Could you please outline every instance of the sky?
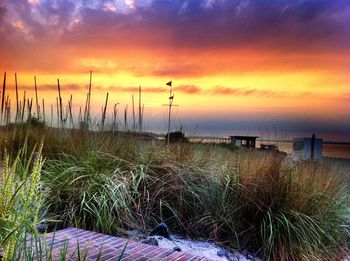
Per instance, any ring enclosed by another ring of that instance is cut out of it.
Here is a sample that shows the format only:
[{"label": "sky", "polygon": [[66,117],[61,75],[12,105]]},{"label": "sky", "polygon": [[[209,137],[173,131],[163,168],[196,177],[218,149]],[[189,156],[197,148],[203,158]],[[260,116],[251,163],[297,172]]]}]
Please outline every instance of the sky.
[{"label": "sky", "polygon": [[35,74],[37,79],[40,100],[44,97],[46,105],[55,104],[57,93],[57,78],[60,79],[64,104],[73,94],[73,108],[76,113],[84,105],[89,81],[89,71],[93,70],[92,83],[92,107],[98,122],[107,91],[110,95],[106,114],[111,115],[114,104],[118,103],[119,116],[128,104],[129,116],[131,111],[132,94],[137,98],[138,87],[142,85],[142,100],[144,104],[145,130],[165,132],[167,124],[167,107],[161,105],[168,102],[169,87],[164,84],[172,79],[175,97],[173,102],[179,105],[173,109],[172,125],[174,130],[181,128],[191,135],[203,135],[220,136],[240,134],[256,134],[266,138],[289,138],[299,136],[310,136],[314,133],[328,140],[350,141],[350,2],[346,0],[183,0],[90,0],[0,0],[0,73],[7,72],[7,90],[14,102],[14,72],[18,77],[19,94],[21,98],[25,89],[28,96],[33,95]]}]

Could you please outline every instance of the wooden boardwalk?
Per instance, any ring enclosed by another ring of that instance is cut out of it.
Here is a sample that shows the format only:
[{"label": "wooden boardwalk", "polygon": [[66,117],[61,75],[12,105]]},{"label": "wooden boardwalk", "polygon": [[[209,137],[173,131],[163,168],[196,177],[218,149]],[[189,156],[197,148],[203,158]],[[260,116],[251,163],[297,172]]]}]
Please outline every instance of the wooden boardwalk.
[{"label": "wooden boardwalk", "polygon": [[98,259],[102,261],[113,260],[122,260],[143,261],[147,260],[156,261],[166,260],[171,261],[204,261],[209,259],[192,255],[187,253],[175,251],[171,249],[164,249],[154,246],[145,244],[131,240],[107,235],[75,228],[68,228],[52,233],[48,233],[45,238],[48,249],[52,248],[52,261],[60,260],[61,255],[66,255],[67,260],[78,260],[78,244],[82,256],[86,253],[86,260],[94,260]]}]

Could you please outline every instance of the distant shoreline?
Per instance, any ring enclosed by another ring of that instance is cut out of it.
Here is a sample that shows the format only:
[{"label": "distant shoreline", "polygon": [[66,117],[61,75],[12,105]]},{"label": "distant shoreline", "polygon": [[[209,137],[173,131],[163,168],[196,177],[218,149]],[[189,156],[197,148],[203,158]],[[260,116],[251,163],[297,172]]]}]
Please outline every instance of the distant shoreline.
[{"label": "distant shoreline", "polygon": [[[230,138],[228,137],[210,136],[188,136],[189,139],[198,140],[225,140],[229,141]],[[267,139],[257,138],[257,141],[262,142],[292,142],[294,141],[290,139],[286,140],[271,139]],[[341,141],[323,141],[323,144],[329,144],[346,145],[350,145],[350,141],[345,142]]]},{"label": "distant shoreline", "polygon": [[[350,145],[350,142],[333,141],[332,141],[323,141],[323,144],[330,144],[345,145]],[[273,140],[269,139],[271,140],[265,139],[256,139],[262,142],[293,142],[293,140]]]}]

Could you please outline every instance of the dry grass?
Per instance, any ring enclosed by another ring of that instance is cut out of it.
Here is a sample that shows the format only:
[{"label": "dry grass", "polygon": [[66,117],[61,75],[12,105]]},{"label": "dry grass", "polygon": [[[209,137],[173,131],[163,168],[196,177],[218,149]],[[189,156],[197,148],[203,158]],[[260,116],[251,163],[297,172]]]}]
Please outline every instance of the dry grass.
[{"label": "dry grass", "polygon": [[99,133],[30,128],[29,130],[11,130],[0,133],[0,145],[13,155],[23,144],[23,140],[28,137],[27,145],[29,149],[44,136],[45,140],[43,154],[47,159],[43,169],[42,179],[47,193],[46,202],[51,215],[58,219],[57,227],[74,226],[95,230],[110,234],[121,234],[126,229],[137,228],[143,230],[150,228],[159,222],[168,223],[174,232],[186,234],[192,237],[210,239],[235,247],[247,248],[265,259],[276,260],[328,260],[335,255],[342,252],[346,243],[346,221],[348,217],[349,202],[348,183],[328,164],[306,162],[293,165],[285,162],[283,158],[261,152],[246,150],[233,151],[223,147],[207,144],[178,144],[171,146],[169,150],[161,144],[155,145],[110,133]]}]

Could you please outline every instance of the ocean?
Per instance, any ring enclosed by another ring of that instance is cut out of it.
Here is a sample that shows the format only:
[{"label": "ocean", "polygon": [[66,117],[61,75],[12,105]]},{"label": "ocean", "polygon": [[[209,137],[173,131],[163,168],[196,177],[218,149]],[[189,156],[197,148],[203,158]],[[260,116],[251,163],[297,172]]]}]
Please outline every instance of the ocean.
[{"label": "ocean", "polygon": [[[348,143],[327,143],[327,142],[323,144],[323,157],[343,158],[350,159],[350,144]],[[262,143],[265,144],[274,144],[278,146],[281,151],[288,153],[292,153],[293,143],[294,142],[288,141],[271,141],[257,140],[257,144],[256,145],[258,149]]]},{"label": "ocean", "polygon": [[[344,159],[350,159],[350,143],[341,143],[323,142],[323,157],[337,158]],[[261,144],[273,144],[278,146],[279,150],[285,152],[289,154],[293,151],[293,141],[283,141],[265,140],[257,139],[256,143],[256,147],[259,148]],[[223,142],[229,142],[228,138],[213,137],[205,136],[193,136],[189,137],[190,141],[197,142],[212,143],[212,142],[216,143]]]}]

